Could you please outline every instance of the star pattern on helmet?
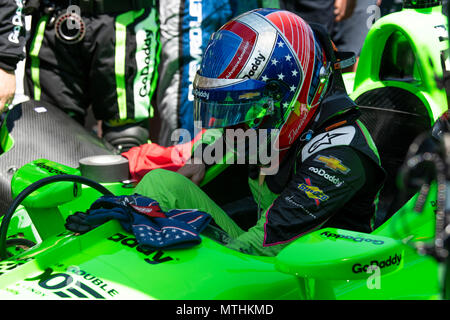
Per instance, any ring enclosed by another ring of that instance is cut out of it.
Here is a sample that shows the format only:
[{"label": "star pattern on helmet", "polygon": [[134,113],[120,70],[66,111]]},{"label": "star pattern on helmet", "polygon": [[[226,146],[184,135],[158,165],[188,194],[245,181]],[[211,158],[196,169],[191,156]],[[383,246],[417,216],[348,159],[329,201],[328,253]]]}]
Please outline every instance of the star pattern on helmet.
[{"label": "star pattern on helmet", "polygon": [[260,79],[265,82],[272,80],[282,81],[286,86],[288,95],[286,96],[281,105],[285,108],[287,108],[292,100],[293,97],[299,88],[302,78],[302,72],[300,68],[300,63],[291,46],[287,44],[286,39],[279,35],[273,45],[272,55],[269,60],[269,61],[262,72]]}]

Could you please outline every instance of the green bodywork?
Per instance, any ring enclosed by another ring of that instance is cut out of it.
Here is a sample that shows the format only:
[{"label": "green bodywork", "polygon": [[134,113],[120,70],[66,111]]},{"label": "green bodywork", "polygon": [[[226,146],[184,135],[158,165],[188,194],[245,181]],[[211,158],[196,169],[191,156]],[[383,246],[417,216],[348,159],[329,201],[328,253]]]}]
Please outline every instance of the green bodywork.
[{"label": "green bodywork", "polygon": [[[371,234],[328,228],[316,231],[300,238],[285,248],[275,257],[263,257],[247,255],[227,248],[219,242],[206,230],[200,245],[189,249],[169,250],[154,250],[139,246],[134,236],[124,231],[117,221],[110,221],[83,235],[76,235],[61,228],[61,220],[76,210],[85,210],[100,195],[97,191],[82,187],[76,196],[73,192],[73,183],[54,183],[53,190],[43,187],[41,192],[34,192],[34,201],[24,203],[11,222],[7,238],[17,237],[19,233],[38,244],[30,249],[19,253],[9,259],[0,262],[0,298],[5,299],[56,299],[60,298],[125,299],[434,299],[440,298],[440,275],[438,263],[432,257],[419,255],[414,246],[416,242],[433,241],[435,200],[430,196],[435,194],[433,187],[421,213],[413,211],[416,198],[411,199],[404,208],[383,225]],[[47,192],[58,193],[66,202],[53,209],[46,225],[32,223],[34,209],[58,204],[48,202],[49,198]],[[18,192],[28,185],[33,179],[27,182],[21,179],[22,174],[32,177],[32,171],[41,171],[43,160],[38,160],[19,169],[15,176],[14,189]],[[118,183],[111,183],[106,187],[116,194],[131,194],[133,189]],[[63,171],[68,169],[47,160],[45,167]],[[379,268],[371,270],[368,266],[376,263]]]},{"label": "green bodywork", "polygon": [[398,87],[413,93],[423,102],[427,109],[432,123],[447,110],[447,98],[444,90],[438,87],[436,77],[442,78],[443,72],[443,65],[448,67],[449,59],[448,49],[449,49],[447,28],[448,24],[447,19],[442,13],[442,6],[420,9],[407,9],[387,15],[376,21],[369,31],[362,48],[356,73],[345,73],[344,78],[347,90],[352,98],[356,99],[367,91],[385,87]]},{"label": "green bodywork", "polygon": [[[385,223],[369,234],[330,228],[314,231],[292,242],[275,257],[253,256],[226,248],[214,235],[214,231],[208,228],[202,233],[202,243],[192,248],[173,250],[154,250],[140,246],[133,235],[126,232],[117,221],[110,221],[82,235],[74,234],[64,229],[65,218],[76,211],[84,211],[100,196],[99,192],[89,187],[71,182],[58,182],[35,191],[17,210],[11,221],[8,231],[8,239],[24,238],[38,243],[29,249],[9,249],[12,256],[0,262],[0,299],[252,299],[441,299],[443,268],[433,257],[419,254],[416,246],[422,243],[433,243],[435,230],[436,185],[431,184],[429,194],[420,213],[415,211],[416,195]],[[354,97],[374,88],[385,86],[399,86],[413,92],[428,106],[432,122],[448,108],[444,91],[437,88],[433,70],[439,76],[443,73],[429,65],[440,66],[440,52],[448,47],[436,35],[435,25],[447,25],[439,7],[433,9],[407,10],[387,16],[377,21],[369,33],[361,55],[357,74],[345,74],[347,87]],[[385,43],[394,30],[400,32],[414,48],[415,62],[412,72],[413,78],[403,81],[393,81],[379,78],[380,61]],[[15,173],[12,183],[13,195],[17,195],[34,181],[53,175],[63,174],[80,175],[80,170],[46,160],[40,159],[24,166]],[[128,183],[117,182],[103,185],[116,195],[133,194],[133,186]],[[226,165],[214,168],[215,172],[207,175],[208,182]]]}]

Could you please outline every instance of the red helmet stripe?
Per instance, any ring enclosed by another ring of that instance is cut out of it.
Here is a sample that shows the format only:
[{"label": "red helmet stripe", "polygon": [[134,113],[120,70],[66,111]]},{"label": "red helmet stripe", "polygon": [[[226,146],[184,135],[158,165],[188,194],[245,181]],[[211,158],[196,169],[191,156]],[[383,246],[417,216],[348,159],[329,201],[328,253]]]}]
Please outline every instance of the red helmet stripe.
[{"label": "red helmet stripe", "polygon": [[230,63],[218,78],[225,78],[232,79],[236,78],[239,73],[243,68],[247,61],[252,51],[254,45],[258,36],[257,32],[248,26],[237,21],[233,21],[225,25],[222,29],[231,31],[241,36],[243,41],[237,50],[236,53]]},{"label": "red helmet stripe", "polygon": [[[312,79],[314,69],[315,55],[315,48],[314,44],[313,35],[311,34],[310,36],[306,36],[305,39],[307,41],[301,41],[308,47],[303,50],[305,55],[305,59],[302,63],[304,75],[304,80],[298,101],[308,101],[308,96]],[[304,31],[313,33],[310,29]],[[312,66],[309,65],[312,64]]]}]

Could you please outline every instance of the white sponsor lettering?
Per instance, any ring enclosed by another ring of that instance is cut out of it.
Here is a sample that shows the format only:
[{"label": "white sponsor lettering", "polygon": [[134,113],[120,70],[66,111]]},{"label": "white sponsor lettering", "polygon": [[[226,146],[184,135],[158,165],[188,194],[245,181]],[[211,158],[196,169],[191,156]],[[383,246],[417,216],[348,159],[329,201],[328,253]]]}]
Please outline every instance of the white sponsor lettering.
[{"label": "white sponsor lettering", "polygon": [[310,171],[320,176],[334,184],[336,187],[340,187],[344,182],[338,178],[333,175],[328,174],[324,169],[320,169],[315,167],[309,167],[309,171]]},{"label": "white sponsor lettering", "polygon": [[189,79],[188,94],[188,101],[194,101],[193,88],[193,81],[198,70],[200,66],[201,59],[203,51],[202,50],[202,31],[201,27],[202,21],[202,0],[189,0],[189,13],[190,17],[194,18],[189,24],[189,45],[190,51],[189,53],[192,59],[189,63],[189,74],[188,81]]},{"label": "white sponsor lettering", "polygon": [[22,13],[23,5],[21,1],[20,0],[16,0],[17,9],[11,21],[13,25],[14,25],[13,30],[8,36],[8,40],[13,43],[18,44],[19,42],[19,38],[21,31],[23,27],[22,18]]},{"label": "white sponsor lettering", "polygon": [[353,126],[345,126],[331,131],[319,134],[306,144],[302,151],[302,161],[304,161],[313,154],[317,153],[317,152],[334,146],[343,145],[350,145],[355,135],[356,131]]},{"label": "white sponsor lettering", "polygon": [[209,100],[209,93],[206,91],[198,89],[194,89],[193,92],[192,92],[195,97],[199,98],[203,98],[207,100]]}]

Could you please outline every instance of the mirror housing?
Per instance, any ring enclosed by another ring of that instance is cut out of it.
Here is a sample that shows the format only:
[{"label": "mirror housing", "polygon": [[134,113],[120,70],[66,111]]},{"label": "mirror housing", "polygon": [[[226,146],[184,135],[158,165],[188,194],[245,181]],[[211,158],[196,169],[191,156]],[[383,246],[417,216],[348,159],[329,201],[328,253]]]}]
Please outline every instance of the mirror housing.
[{"label": "mirror housing", "polygon": [[[14,198],[27,187],[33,183],[44,178],[55,175],[67,174],[74,175],[80,175],[79,170],[45,159],[38,159],[27,164],[21,167],[14,175],[11,182],[12,196]],[[30,208],[49,208],[56,207],[61,204],[71,201],[77,197],[80,196],[82,188],[77,183],[71,182],[58,182],[41,188],[30,194],[23,202],[23,206]]]},{"label": "mirror housing", "polygon": [[[276,257],[275,267],[279,271],[300,277],[329,280],[342,280],[365,279],[374,272],[374,268],[378,268],[381,275],[390,273],[399,270],[403,267],[404,249],[402,242],[391,238],[333,228],[325,228],[313,232],[298,239],[282,250]],[[377,267],[368,268],[373,265]]]}]

